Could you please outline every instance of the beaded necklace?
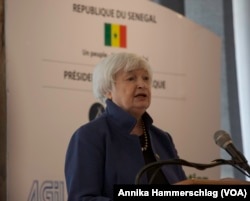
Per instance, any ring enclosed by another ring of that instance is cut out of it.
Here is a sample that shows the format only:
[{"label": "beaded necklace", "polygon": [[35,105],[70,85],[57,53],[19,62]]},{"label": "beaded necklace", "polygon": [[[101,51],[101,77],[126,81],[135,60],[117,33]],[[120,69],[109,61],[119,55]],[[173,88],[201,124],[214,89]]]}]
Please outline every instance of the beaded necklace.
[{"label": "beaded necklace", "polygon": [[148,138],[145,126],[144,122],[142,121],[141,125],[142,127],[144,139],[144,146],[141,147],[142,152],[143,151],[146,151],[148,148]]}]

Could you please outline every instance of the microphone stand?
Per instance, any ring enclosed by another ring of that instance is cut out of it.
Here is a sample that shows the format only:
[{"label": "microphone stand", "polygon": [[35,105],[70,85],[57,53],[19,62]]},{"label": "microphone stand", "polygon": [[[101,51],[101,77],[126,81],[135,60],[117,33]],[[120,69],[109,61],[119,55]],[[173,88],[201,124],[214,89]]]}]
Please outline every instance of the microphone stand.
[{"label": "microphone stand", "polygon": [[217,159],[208,164],[204,164],[191,162],[181,159],[170,159],[172,160],[158,161],[154,162],[146,165],[140,170],[136,176],[135,181],[135,185],[140,184],[141,177],[142,177],[144,173],[148,171],[149,169],[156,168],[156,169],[153,174],[149,181],[149,184],[151,184],[158,171],[159,171],[162,166],[167,165],[179,165],[191,167],[195,168],[199,170],[205,170],[205,169],[221,165],[230,165],[234,167],[248,177],[250,177],[250,175],[248,174],[240,168],[238,166],[240,163],[234,160],[231,160]]}]

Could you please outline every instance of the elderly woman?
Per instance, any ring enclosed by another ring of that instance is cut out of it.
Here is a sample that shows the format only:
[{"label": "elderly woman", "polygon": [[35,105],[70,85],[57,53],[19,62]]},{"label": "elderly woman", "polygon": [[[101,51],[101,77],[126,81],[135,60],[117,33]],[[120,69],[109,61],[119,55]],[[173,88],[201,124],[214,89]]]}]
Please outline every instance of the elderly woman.
[{"label": "elderly woman", "polygon": [[[96,67],[93,74],[93,90],[96,97],[106,105],[106,109],[102,115],[82,126],[74,133],[70,141],[66,156],[65,169],[66,181],[69,201],[83,200],[112,200],[114,184],[134,184],[136,176],[141,168],[147,164],[155,161],[179,158],[171,137],[168,133],[160,129],[153,125],[153,120],[146,111],[151,102],[151,92],[152,74],[150,66],[144,58],[131,53],[120,53],[113,54],[104,59]],[[159,184],[172,184],[187,178],[181,166],[173,165],[169,165],[161,168],[152,183]],[[149,171],[148,176],[151,176]]]}]

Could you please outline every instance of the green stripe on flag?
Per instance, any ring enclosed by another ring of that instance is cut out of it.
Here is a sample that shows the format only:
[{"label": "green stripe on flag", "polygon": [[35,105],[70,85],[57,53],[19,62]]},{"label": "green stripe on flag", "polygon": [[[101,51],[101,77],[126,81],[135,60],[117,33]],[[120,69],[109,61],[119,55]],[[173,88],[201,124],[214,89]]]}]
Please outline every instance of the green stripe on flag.
[{"label": "green stripe on flag", "polygon": [[105,46],[111,46],[111,24],[105,23]]}]

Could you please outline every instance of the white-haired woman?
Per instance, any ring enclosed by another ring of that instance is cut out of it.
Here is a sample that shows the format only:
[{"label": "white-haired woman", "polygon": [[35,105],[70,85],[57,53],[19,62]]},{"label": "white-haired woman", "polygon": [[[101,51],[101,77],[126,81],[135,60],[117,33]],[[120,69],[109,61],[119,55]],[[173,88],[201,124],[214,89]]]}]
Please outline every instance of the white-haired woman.
[{"label": "white-haired woman", "polygon": [[[136,176],[141,168],[147,164],[155,161],[179,158],[171,137],[168,133],[160,129],[153,125],[153,120],[146,111],[151,102],[151,93],[152,73],[150,65],[143,57],[130,53],[117,53],[109,56],[102,60],[96,67],[93,74],[93,90],[96,97],[106,105],[105,110],[102,115],[77,129],[70,141],[66,155],[65,168],[65,173],[68,195],[68,200],[72,201],[79,200],[112,200],[114,184],[134,184]],[[187,178],[181,166],[175,165],[168,166],[163,166],[156,176],[152,183],[159,184],[172,184]],[[152,173],[148,172],[148,179]],[[144,182],[147,183],[146,177]]]}]

